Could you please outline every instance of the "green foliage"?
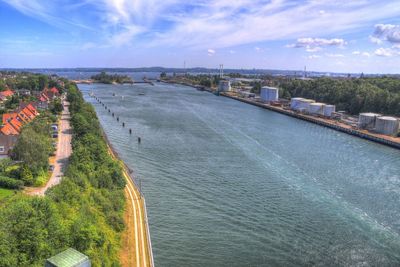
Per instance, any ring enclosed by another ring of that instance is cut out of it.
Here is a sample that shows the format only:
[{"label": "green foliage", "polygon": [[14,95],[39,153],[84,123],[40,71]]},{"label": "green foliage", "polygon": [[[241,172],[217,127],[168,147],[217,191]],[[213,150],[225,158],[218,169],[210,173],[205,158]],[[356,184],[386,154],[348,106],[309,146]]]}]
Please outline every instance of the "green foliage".
[{"label": "green foliage", "polygon": [[56,99],[51,103],[50,108],[51,112],[54,114],[60,114],[63,110],[63,106],[60,99]]},{"label": "green foliage", "polygon": [[24,184],[22,181],[11,178],[0,176],[0,187],[11,189],[21,189]]},{"label": "green foliage", "polygon": [[16,109],[19,105],[20,101],[18,96],[17,95],[13,95],[12,97],[5,101],[4,106],[7,109]]},{"label": "green foliage", "polygon": [[108,84],[115,83],[132,83],[133,81],[131,78],[125,75],[121,75],[115,74],[114,75],[108,74],[104,71],[99,74],[91,76],[91,79],[95,80],[96,82]]},{"label": "green foliage", "polygon": [[260,94],[261,88],[262,87],[260,82],[255,82],[251,85],[253,86],[251,90],[252,93]]},{"label": "green foliage", "polygon": [[[68,247],[72,247],[89,256],[93,266],[119,266],[120,233],[124,229],[123,214],[125,202],[123,191],[125,184],[122,174],[120,165],[109,155],[96,114],[91,106],[83,101],[82,95],[74,85],[67,83],[67,88],[72,118],[73,136],[73,152],[65,176],[60,184],[47,191],[45,198],[15,196],[5,199],[5,203],[0,211],[0,266],[43,266],[44,259],[62,251]],[[32,127],[37,132],[45,133],[44,124],[36,123]],[[21,175],[25,171],[23,165],[20,169]]]},{"label": "green foliage", "polygon": [[395,78],[382,77],[380,78],[341,79],[323,78],[308,80],[284,80],[279,85],[283,96],[290,97],[305,97],[314,99],[321,102],[331,103],[336,105],[338,110],[345,110],[352,114],[357,114],[361,112],[373,112],[396,115],[400,115],[400,80]]},{"label": "green foliage", "polygon": [[28,186],[32,186],[35,181],[32,173],[30,169],[27,165],[24,164],[21,169],[20,177],[24,184]]},{"label": "green foliage", "polygon": [[49,136],[49,132],[47,123],[36,119],[35,121],[25,126],[22,131],[13,150],[13,155],[14,159],[18,160],[23,161],[26,166],[29,166],[29,168],[35,175],[39,173],[40,170],[48,168],[48,158],[53,150],[51,139]]},{"label": "green foliage", "polygon": [[60,215],[60,211],[50,199],[44,198],[30,198],[22,196],[15,196],[8,203],[7,208],[0,210],[0,231],[2,235],[0,239],[0,266],[43,266],[43,260],[58,252],[60,248],[65,249],[68,245],[68,241],[69,235]]}]

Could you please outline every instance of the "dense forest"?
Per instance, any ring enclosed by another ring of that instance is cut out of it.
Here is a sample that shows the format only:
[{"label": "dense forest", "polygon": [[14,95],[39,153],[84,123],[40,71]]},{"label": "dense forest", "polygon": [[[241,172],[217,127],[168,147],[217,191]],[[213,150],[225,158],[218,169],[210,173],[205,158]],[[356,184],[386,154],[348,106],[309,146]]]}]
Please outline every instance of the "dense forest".
[{"label": "dense forest", "polygon": [[117,84],[128,83],[133,83],[133,80],[129,77],[127,75],[109,74],[105,73],[107,72],[100,72],[102,73],[91,76],[91,79],[95,80],[97,82],[106,84],[119,83]]},{"label": "dense forest", "polygon": [[373,112],[400,116],[400,79],[384,77],[378,78],[337,79],[329,78],[321,78],[310,80],[288,79],[283,79],[275,83],[281,90],[280,94],[282,98],[301,97],[315,99],[316,101],[334,104],[337,106],[337,110],[344,110],[352,114],[357,114],[361,112]]},{"label": "dense forest", "polygon": [[71,121],[73,129],[73,153],[64,177],[61,183],[48,191],[45,197],[31,197],[18,193],[13,196],[3,199],[0,203],[0,266],[43,266],[45,259],[70,247],[74,248],[89,256],[93,266],[119,266],[120,233],[124,229],[123,212],[125,201],[123,191],[125,185],[120,164],[114,160],[108,153],[106,144],[103,138],[101,129],[94,110],[89,104],[85,103],[76,85],[67,83],[68,99],[71,104],[70,109],[72,117]]}]

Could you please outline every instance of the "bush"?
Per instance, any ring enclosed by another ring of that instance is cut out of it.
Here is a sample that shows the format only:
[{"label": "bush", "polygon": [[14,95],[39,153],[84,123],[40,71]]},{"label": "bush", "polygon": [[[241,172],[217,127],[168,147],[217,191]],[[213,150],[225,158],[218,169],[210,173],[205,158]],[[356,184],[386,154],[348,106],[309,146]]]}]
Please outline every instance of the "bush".
[{"label": "bush", "polygon": [[0,176],[0,186],[5,188],[12,189],[21,189],[23,187],[24,183],[22,181],[14,179],[8,177]]}]

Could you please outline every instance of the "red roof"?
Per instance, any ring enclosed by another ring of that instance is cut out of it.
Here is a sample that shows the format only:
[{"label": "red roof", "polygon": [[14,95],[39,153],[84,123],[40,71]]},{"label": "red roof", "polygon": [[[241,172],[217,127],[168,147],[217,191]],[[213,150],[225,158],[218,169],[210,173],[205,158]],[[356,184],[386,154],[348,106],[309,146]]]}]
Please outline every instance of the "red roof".
[{"label": "red roof", "polygon": [[17,113],[7,113],[3,114],[2,120],[3,124],[6,124],[8,121],[17,116]]},{"label": "red roof", "polygon": [[50,89],[51,92],[55,94],[59,94],[59,90],[55,87],[54,87]]},{"label": "red roof", "polygon": [[9,123],[10,124],[14,127],[16,131],[20,132],[20,130],[22,126],[22,124],[17,118],[13,118]]},{"label": "red roof", "polygon": [[5,135],[17,135],[20,133],[9,123],[8,123],[0,129],[0,132],[4,134]]},{"label": "red roof", "polygon": [[29,110],[32,114],[36,116],[37,114],[38,116],[38,113],[35,107],[30,103],[26,106],[27,110],[28,108]]},{"label": "red roof", "polygon": [[9,90],[7,90],[0,92],[0,95],[4,97],[9,97],[15,94],[14,93],[14,92],[8,89]]}]

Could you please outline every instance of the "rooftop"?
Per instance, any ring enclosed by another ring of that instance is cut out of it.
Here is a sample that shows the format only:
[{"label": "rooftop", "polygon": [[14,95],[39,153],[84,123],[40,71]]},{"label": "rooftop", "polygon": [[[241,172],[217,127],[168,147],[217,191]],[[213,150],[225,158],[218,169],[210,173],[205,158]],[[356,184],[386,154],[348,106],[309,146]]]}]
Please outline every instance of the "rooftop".
[{"label": "rooftop", "polygon": [[[67,267],[71,267],[76,266],[84,262],[89,260],[88,256],[87,256],[72,248],[70,248],[66,250],[48,259],[47,259],[46,266]],[[53,265],[48,265],[47,263],[49,263]]]}]

